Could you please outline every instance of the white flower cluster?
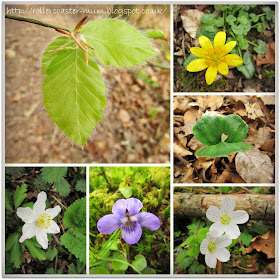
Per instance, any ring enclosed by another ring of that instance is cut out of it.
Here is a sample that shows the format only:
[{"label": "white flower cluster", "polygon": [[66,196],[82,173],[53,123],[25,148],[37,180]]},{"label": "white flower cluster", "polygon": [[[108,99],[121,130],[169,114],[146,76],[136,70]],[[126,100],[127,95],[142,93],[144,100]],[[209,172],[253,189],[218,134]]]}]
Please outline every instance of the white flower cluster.
[{"label": "white flower cluster", "polygon": [[225,248],[232,244],[232,239],[236,239],[240,236],[240,232],[238,224],[244,224],[249,220],[249,216],[247,212],[243,210],[234,211],[236,200],[231,197],[223,197],[222,205],[220,209],[215,206],[210,206],[206,212],[206,216],[210,221],[215,222],[210,226],[210,230],[207,234],[207,238],[202,241],[200,248],[200,252],[205,256],[205,261],[207,266],[211,268],[215,268],[217,264],[217,259],[222,262],[227,262],[230,258],[230,252]]}]

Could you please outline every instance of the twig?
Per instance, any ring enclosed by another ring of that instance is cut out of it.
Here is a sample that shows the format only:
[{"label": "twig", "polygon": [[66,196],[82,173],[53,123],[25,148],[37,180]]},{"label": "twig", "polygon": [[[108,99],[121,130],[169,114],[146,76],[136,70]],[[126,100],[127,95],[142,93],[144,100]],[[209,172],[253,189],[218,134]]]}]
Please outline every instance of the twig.
[{"label": "twig", "polygon": [[217,269],[218,271],[217,272],[218,274],[222,274],[222,264],[218,259],[217,261]]},{"label": "twig", "polygon": [[52,196],[61,206],[67,210],[67,207],[62,204],[55,196]]},{"label": "twig", "polygon": [[151,66],[153,67],[157,67],[162,69],[166,69],[170,70],[170,66],[166,66],[154,63],[150,61],[146,62]]},{"label": "twig", "polygon": [[71,30],[63,27],[58,26],[41,21],[36,19],[20,16],[15,15],[11,14],[7,14],[6,13],[5,18],[21,21],[22,21],[39,25],[45,27],[49,28],[62,30],[66,31],[71,32]]},{"label": "twig", "polygon": [[195,78],[189,83],[185,86],[184,87],[181,91],[182,92],[186,91],[184,90],[188,88],[187,87],[191,84],[204,73],[204,71],[202,72],[198,75],[195,77],[197,78]]}]

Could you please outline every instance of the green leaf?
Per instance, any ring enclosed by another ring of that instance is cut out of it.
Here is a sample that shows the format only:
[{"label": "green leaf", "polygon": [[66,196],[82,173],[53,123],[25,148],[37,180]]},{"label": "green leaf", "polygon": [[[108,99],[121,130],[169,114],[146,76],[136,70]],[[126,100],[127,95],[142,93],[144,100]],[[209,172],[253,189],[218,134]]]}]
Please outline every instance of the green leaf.
[{"label": "green leaf", "polygon": [[177,264],[182,262],[184,258],[186,258],[188,256],[187,251],[181,251],[177,256],[175,260],[175,264],[176,262]]},{"label": "green leaf", "polygon": [[211,13],[209,14],[205,14],[201,17],[200,22],[204,23],[208,23],[206,22],[211,21],[216,18],[216,15]]},{"label": "green leaf", "polygon": [[258,46],[254,46],[253,50],[257,53],[260,54],[266,54],[267,50],[266,47],[266,43],[263,41],[259,39],[258,40]]},{"label": "green leaf", "polygon": [[245,31],[244,25],[240,24],[238,26],[234,24],[232,26],[232,31],[237,35],[242,35],[246,32]]},{"label": "green leaf", "polygon": [[68,230],[67,232],[60,237],[60,239],[65,247],[73,254],[74,254],[76,258],[80,259],[81,262],[85,263],[86,261],[86,236],[84,235],[78,234],[74,235],[74,231],[72,230]]},{"label": "green leaf", "polygon": [[139,254],[135,256],[135,260],[132,263],[132,264],[138,271],[142,271],[143,269],[147,267],[147,262],[144,256],[140,254]]},{"label": "green leaf", "polygon": [[196,274],[204,274],[205,272],[205,266],[201,264],[199,264],[196,268]]},{"label": "green leaf", "polygon": [[156,270],[152,269],[153,268],[146,267],[145,269],[140,272],[143,274],[156,274]]},{"label": "green leaf", "polygon": [[226,18],[226,22],[231,25],[234,25],[235,20],[236,22],[236,17],[232,15],[228,15]]},{"label": "green leaf", "polygon": [[196,57],[196,56],[191,53],[191,55],[190,53],[184,62],[183,65],[185,69],[186,70],[189,63],[194,60],[199,58]]},{"label": "green leaf", "polygon": [[14,204],[15,208],[18,208],[22,203],[26,197],[27,196],[26,191],[27,193],[27,186],[26,184],[22,184],[21,187],[19,186],[18,185],[14,194]]},{"label": "green leaf", "polygon": [[256,28],[257,26],[257,30],[260,34],[261,33],[265,30],[265,26],[261,23],[259,23],[261,22],[257,23]]},{"label": "green leaf", "polygon": [[46,252],[46,258],[51,261],[53,261],[53,260],[56,256],[58,252],[57,249],[50,246],[49,246]]},{"label": "green leaf", "polygon": [[12,197],[11,199],[11,193],[7,190],[5,188],[5,209],[11,212],[15,211],[14,210],[13,207]]},{"label": "green leaf", "polygon": [[197,233],[198,239],[199,244],[201,244],[201,242],[205,239],[207,234],[209,231],[209,227],[204,228],[200,229]]},{"label": "green leaf", "polygon": [[5,167],[5,174],[9,175],[13,175],[17,173],[19,173],[24,171],[24,167]]},{"label": "green leaf", "polygon": [[149,58],[158,54],[153,48],[149,40],[144,36],[135,28],[126,22],[121,20],[111,19],[104,19],[87,22],[79,32],[85,37],[87,43],[94,48],[93,55],[102,63],[106,65],[112,65],[120,67],[127,66],[133,66],[139,63],[143,63]]},{"label": "green leaf", "polygon": [[[196,139],[202,143],[209,146],[201,148],[196,151],[196,155],[202,157],[209,157],[213,158],[218,157],[227,157],[233,152],[245,151],[249,150],[252,146],[245,142],[241,142],[247,135],[248,131],[248,127],[245,121],[243,121],[241,117],[237,115],[229,115],[227,116],[205,116],[197,121],[193,128],[193,133]],[[221,139],[223,134],[227,136],[226,140]]]},{"label": "green leaf", "polygon": [[237,242],[237,239],[232,239],[232,243],[228,246],[225,248],[229,250],[232,246],[233,247]]},{"label": "green leaf", "polygon": [[214,24],[216,27],[222,27],[224,25],[224,21],[223,17],[219,17],[218,19],[215,19]]},{"label": "green leaf", "polygon": [[48,268],[45,272],[45,274],[63,274],[62,270],[58,269],[60,270],[54,271],[56,270],[52,267]]},{"label": "green leaf", "polygon": [[[102,117],[104,109],[106,105],[105,88],[103,80],[99,69],[94,61],[91,49],[89,52],[88,66],[86,66],[85,57],[85,53],[80,48],[76,48],[56,52],[48,66],[46,72],[46,76],[43,85],[44,101],[44,105],[48,112],[50,117],[66,135],[74,142],[81,146],[84,145],[97,123]],[[75,42],[68,37],[68,42],[67,47],[75,47]],[[43,61],[49,59],[50,52],[46,51],[43,55]]]},{"label": "green leaf", "polygon": [[194,261],[194,257],[193,257],[187,256],[189,257],[185,257],[180,263],[180,270],[184,270],[189,267],[190,267],[190,266],[193,262]]},{"label": "green leaf", "polygon": [[10,262],[13,263],[15,268],[19,268],[22,262],[23,253],[22,246],[19,242],[18,239],[19,241],[20,234],[18,233],[14,233],[10,235],[6,241],[5,247],[5,251],[10,251]]},{"label": "green leaf", "polygon": [[190,267],[189,270],[189,274],[196,274],[196,270],[199,265],[198,261],[194,261]]},{"label": "green leaf", "polygon": [[250,230],[250,232],[255,232],[260,235],[264,235],[267,231],[268,233],[268,228],[264,226],[264,225],[257,222],[254,222]]},{"label": "green leaf", "polygon": [[189,256],[194,257],[199,255],[200,251],[200,243],[199,245],[198,241],[199,243],[198,238],[197,236],[190,242],[189,246],[189,250],[187,251],[188,255]]},{"label": "green leaf", "polygon": [[85,193],[86,191],[86,181],[85,179],[81,179],[79,180],[78,180],[75,186],[75,190],[78,191]]},{"label": "green leaf", "polygon": [[[112,258],[113,262],[112,260],[112,267],[114,271],[120,270],[125,271],[127,270],[128,266],[127,260],[126,259],[123,255],[118,252],[114,252]],[[117,259],[123,261],[123,262],[114,261],[114,259]]]},{"label": "green leaf", "polygon": [[205,25],[205,31],[212,33],[217,33],[218,30],[215,26],[211,26]]},{"label": "green leaf", "polygon": [[58,182],[63,178],[66,176],[67,171],[67,167],[44,167],[40,170],[42,171],[41,175],[42,179],[45,183],[51,183]]},{"label": "green leaf", "polygon": [[130,187],[122,187],[120,188],[119,189],[119,190],[123,195],[126,199],[131,197],[132,195],[132,188]]},{"label": "green leaf", "polygon": [[63,178],[61,178],[61,179],[55,182],[54,185],[55,191],[59,193],[62,196],[67,196],[70,192],[71,187],[69,183]]},{"label": "green leaf", "polygon": [[250,17],[251,19],[254,23],[258,22],[259,18],[256,14],[252,13],[250,13]]},{"label": "green leaf", "polygon": [[247,39],[246,39],[242,36],[238,36],[237,38],[238,44],[242,51],[243,50],[247,50],[249,46],[249,43]]},{"label": "green leaf", "polygon": [[247,79],[249,79],[253,77],[255,73],[255,68],[253,63],[251,59],[252,55],[252,54],[248,52],[245,52],[244,56],[243,54],[243,64],[237,67],[237,70],[241,72]]},{"label": "green leaf", "polygon": [[210,32],[206,30],[206,26],[208,26],[204,24],[202,25],[197,29],[196,33],[196,37],[199,38],[201,36],[205,36],[211,40],[214,40],[214,38],[217,32],[216,31],[214,32]]},{"label": "green leaf", "polygon": [[273,16],[275,13],[272,9],[271,11],[271,8],[267,7],[261,7],[262,10],[264,10],[262,11],[266,13],[266,18],[267,20],[271,20]]},{"label": "green leaf", "polygon": [[125,272],[121,270],[116,270],[118,271],[112,271],[112,274],[125,274]]},{"label": "green leaf", "polygon": [[250,242],[253,238],[252,235],[243,232],[243,233],[240,234],[239,238],[243,244],[244,245],[248,247],[249,245],[250,247]]},{"label": "green leaf", "polygon": [[161,39],[165,38],[165,36],[163,32],[158,30],[150,30],[145,33],[145,34],[148,38],[157,39]]},{"label": "green leaf", "polygon": [[68,228],[72,228],[72,227],[80,229],[83,233],[86,233],[86,196],[82,198],[77,200],[71,205],[68,208],[64,213],[63,222]]},{"label": "green leaf", "polygon": [[223,193],[228,194],[232,189],[232,187],[222,187],[220,188]]},{"label": "green leaf", "polygon": [[24,243],[28,249],[30,253],[34,258],[39,260],[41,261],[46,260],[46,253],[42,250],[39,248],[41,247],[36,240],[32,239],[26,239],[24,242]]},{"label": "green leaf", "polygon": [[37,189],[47,191],[50,189],[51,185],[48,183],[47,183],[43,180],[41,175],[40,175],[34,179],[34,185]]},{"label": "green leaf", "polygon": [[106,268],[102,267],[93,267],[95,268],[91,268],[90,273],[93,274],[110,274],[110,273]]}]

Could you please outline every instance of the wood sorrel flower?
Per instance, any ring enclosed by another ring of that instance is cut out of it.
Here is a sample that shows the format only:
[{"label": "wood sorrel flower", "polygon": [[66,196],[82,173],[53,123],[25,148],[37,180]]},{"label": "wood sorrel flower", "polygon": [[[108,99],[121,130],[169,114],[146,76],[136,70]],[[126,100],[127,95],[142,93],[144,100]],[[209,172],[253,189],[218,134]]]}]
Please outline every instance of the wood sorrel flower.
[{"label": "wood sorrel flower", "polygon": [[215,206],[210,206],[206,213],[206,217],[211,221],[215,223],[211,225],[210,230],[216,230],[220,236],[224,232],[230,236],[230,238],[235,239],[239,237],[240,233],[239,228],[237,224],[241,224],[245,223],[249,220],[249,216],[247,212],[243,210],[234,211],[235,205],[236,202],[234,198],[230,197],[224,197],[222,201],[222,205],[220,209]]},{"label": "wood sorrel flower", "polygon": [[119,228],[121,228],[122,234],[123,239],[129,244],[134,244],[138,242],[141,237],[142,233],[142,227],[146,227],[151,230],[157,230],[160,226],[160,221],[158,217],[152,213],[144,212],[139,213],[143,206],[142,202],[135,198],[131,198],[127,199],[120,199],[113,205],[112,210],[113,214],[110,214],[103,217],[98,221],[97,226],[99,232],[106,234],[110,234]]},{"label": "wood sorrel flower", "polygon": [[225,247],[229,246],[232,242],[231,238],[226,234],[227,235],[219,235],[217,231],[213,230],[215,231],[209,231],[207,234],[206,239],[203,240],[200,246],[200,250],[201,254],[205,255],[205,261],[207,266],[211,268],[215,268],[217,263],[217,259],[222,262],[227,262],[230,258],[230,253]]},{"label": "wood sorrel flower", "polygon": [[28,207],[19,207],[16,212],[19,218],[21,218],[24,223],[22,230],[22,235],[18,242],[22,243],[25,240],[36,236],[37,242],[41,245],[43,249],[48,249],[48,242],[47,233],[52,234],[56,234],[60,232],[60,228],[52,219],[56,217],[60,213],[61,209],[60,206],[56,206],[56,207],[45,210],[46,206],[46,201],[47,197],[46,193],[42,191],[38,195],[37,200],[34,204],[32,209]]},{"label": "wood sorrel flower", "polygon": [[194,47],[190,49],[191,53],[200,58],[190,62],[187,67],[187,71],[194,72],[201,71],[208,68],[205,75],[206,81],[208,85],[211,85],[215,79],[218,71],[223,75],[227,75],[229,70],[228,66],[232,66],[236,67],[244,63],[241,57],[235,54],[227,54],[236,46],[236,41],[232,41],[225,44],[226,40],[226,33],[222,31],[217,33],[214,39],[214,46],[211,42],[206,36],[199,37],[199,42],[201,47]]}]

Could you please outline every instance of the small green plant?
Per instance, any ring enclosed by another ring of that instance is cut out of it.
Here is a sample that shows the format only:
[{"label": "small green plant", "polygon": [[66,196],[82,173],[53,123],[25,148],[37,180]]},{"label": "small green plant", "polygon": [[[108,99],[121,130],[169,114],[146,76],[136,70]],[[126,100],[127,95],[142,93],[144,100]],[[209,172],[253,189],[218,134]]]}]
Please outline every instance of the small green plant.
[{"label": "small green plant", "polygon": [[253,146],[245,142],[240,142],[247,136],[248,130],[248,126],[245,121],[243,121],[241,117],[237,115],[229,115],[227,116],[205,116],[197,121],[193,128],[193,133],[196,139],[207,146],[201,148],[196,151],[196,155],[202,157],[208,157],[212,158],[219,157],[228,157],[231,153],[235,152],[246,151],[253,147]]}]

